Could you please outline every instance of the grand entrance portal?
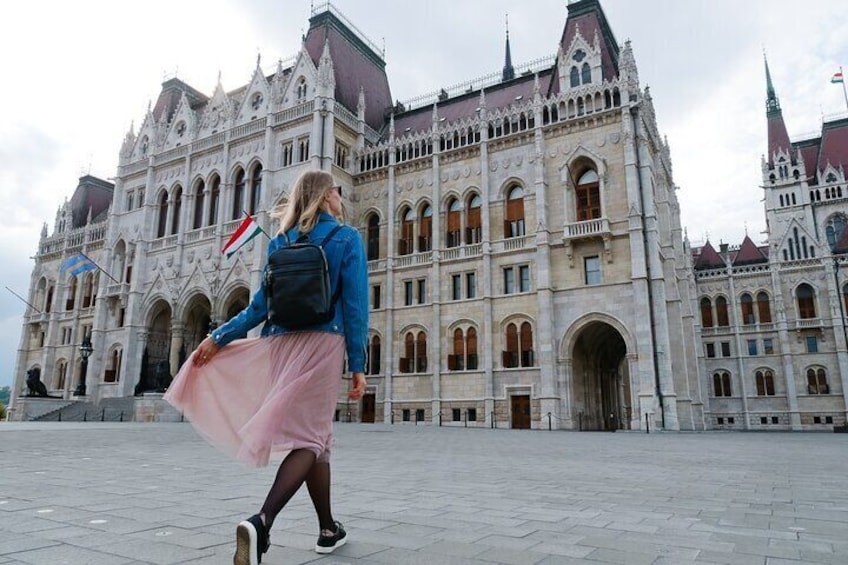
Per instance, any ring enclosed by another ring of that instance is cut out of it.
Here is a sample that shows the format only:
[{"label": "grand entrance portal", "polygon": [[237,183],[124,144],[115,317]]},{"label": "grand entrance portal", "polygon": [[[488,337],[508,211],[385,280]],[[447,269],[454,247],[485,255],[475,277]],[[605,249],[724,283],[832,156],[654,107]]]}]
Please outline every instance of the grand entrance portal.
[{"label": "grand entrance portal", "polygon": [[629,429],[632,409],[630,380],[626,359],[626,344],[620,333],[609,324],[595,321],[590,323],[580,331],[574,346],[572,358],[572,414],[577,428],[584,430],[604,430]]}]

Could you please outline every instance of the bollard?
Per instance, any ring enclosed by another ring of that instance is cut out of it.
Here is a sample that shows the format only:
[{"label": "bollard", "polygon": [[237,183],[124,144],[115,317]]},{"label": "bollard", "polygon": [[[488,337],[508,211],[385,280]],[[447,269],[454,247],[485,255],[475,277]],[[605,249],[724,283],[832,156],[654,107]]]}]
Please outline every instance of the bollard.
[{"label": "bollard", "polygon": [[648,434],[650,433],[650,429],[649,414],[645,414],[646,424],[646,433]]},{"label": "bollard", "polygon": [[578,414],[578,430],[581,431],[582,431],[582,421],[583,413],[581,410]]},{"label": "bollard", "polygon": [[58,413],[57,421],[60,422],[62,421],[62,413],[61,408]]},{"label": "bollard", "polygon": [[491,428],[494,429],[496,428],[494,414],[494,412],[491,412],[490,414]]},{"label": "bollard", "polygon": [[101,422],[105,422],[105,408],[102,409],[101,418]]},{"label": "bollard", "polygon": [[552,416],[551,412],[549,412],[547,413],[548,423],[548,427],[549,431],[552,431]]},{"label": "bollard", "polygon": [[83,422],[87,422],[87,411],[85,411],[84,414],[83,418]]},{"label": "bollard", "polygon": [[465,410],[464,421],[464,427],[468,428],[468,409]]},{"label": "bollard", "polygon": [[122,410],[120,413],[119,420],[119,422],[123,422],[123,416],[124,414]]}]

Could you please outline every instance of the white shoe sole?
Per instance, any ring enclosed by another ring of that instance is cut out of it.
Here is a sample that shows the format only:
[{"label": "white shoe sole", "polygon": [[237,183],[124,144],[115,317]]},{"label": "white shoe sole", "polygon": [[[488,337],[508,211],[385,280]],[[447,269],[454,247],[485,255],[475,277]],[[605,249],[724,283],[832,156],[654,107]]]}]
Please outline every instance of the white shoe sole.
[{"label": "white shoe sole", "polygon": [[343,546],[347,540],[347,536],[336,542],[333,546],[327,546],[327,547],[316,545],[315,548],[315,552],[321,554],[328,554],[332,552],[339,547]]},{"label": "white shoe sole", "polygon": [[234,565],[259,565],[258,556],[258,536],[255,527],[248,521],[243,521],[237,526],[236,533],[236,549],[233,560]]}]

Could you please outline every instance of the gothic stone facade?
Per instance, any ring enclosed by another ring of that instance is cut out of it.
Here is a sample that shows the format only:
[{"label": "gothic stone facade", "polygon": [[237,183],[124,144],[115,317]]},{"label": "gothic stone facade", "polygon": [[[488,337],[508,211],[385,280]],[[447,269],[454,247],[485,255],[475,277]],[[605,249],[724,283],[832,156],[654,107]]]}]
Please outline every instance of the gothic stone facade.
[{"label": "gothic stone facade", "polygon": [[349,221],[360,229],[369,255],[371,318],[367,396],[360,404],[339,400],[339,419],[388,422],[419,421],[449,425],[583,429],[705,429],[710,406],[697,325],[697,291],[688,248],[684,244],[668,148],[658,131],[650,94],[641,88],[630,44],[618,45],[597,0],[572,2],[555,58],[513,69],[508,53],[503,73],[401,104],[393,104],[380,53],[333,9],[314,13],[300,54],[266,77],[258,65],[249,84],[228,93],[219,84],[210,98],[176,79],[168,80],[137,133],[131,130],[123,144],[111,208],[101,233],[89,227],[43,233],[30,290],[36,305],[45,304],[41,288],[65,297],[75,283],[58,269],[63,259],[82,249],[115,278],[97,275],[96,301],[69,309],[54,302],[48,313],[27,312],[22,333],[16,392],[20,394],[26,369],[39,368],[49,389],[69,399],[80,374],[77,348],[83,326],[90,328],[94,350],[86,377],[90,398],[128,397],[161,386],[154,368],[164,366],[171,375],[212,324],[223,322],[246,305],[259,280],[267,241],[258,237],[229,261],[218,251],[247,211],[272,232],[268,211],[285,200],[296,177],[309,167],[329,170],[345,188]]}]

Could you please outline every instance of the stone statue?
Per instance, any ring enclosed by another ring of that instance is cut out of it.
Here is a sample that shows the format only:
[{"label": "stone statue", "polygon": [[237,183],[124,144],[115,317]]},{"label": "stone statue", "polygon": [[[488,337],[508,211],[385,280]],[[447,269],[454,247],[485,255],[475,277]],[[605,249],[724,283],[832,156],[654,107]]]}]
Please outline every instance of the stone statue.
[{"label": "stone statue", "polygon": [[48,397],[47,389],[44,383],[40,379],[40,368],[32,368],[27,371],[27,375],[26,384],[28,388],[28,396]]}]

